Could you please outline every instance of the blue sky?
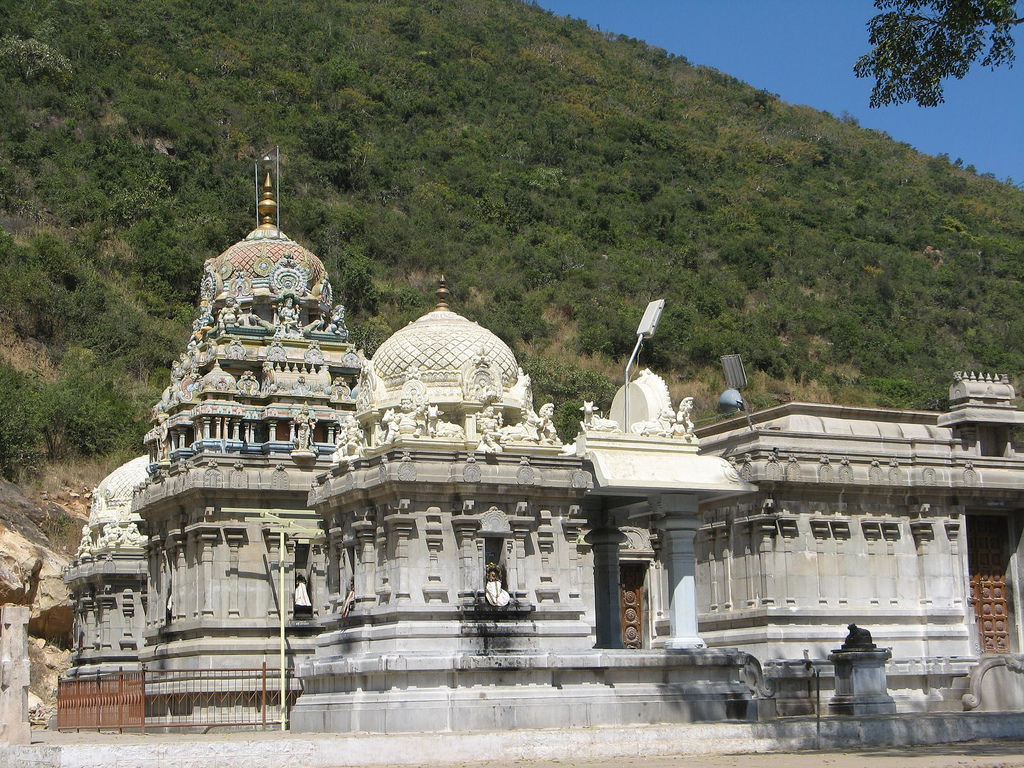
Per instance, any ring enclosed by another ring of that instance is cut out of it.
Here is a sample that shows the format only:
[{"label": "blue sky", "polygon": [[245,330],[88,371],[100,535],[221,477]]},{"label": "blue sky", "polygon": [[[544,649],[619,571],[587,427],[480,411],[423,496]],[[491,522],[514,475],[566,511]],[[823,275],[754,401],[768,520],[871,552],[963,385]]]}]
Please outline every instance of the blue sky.
[{"label": "blue sky", "polygon": [[866,24],[877,12],[870,0],[538,0],[539,5],[557,14],[586,19],[593,28],[641,39],[688,59],[691,63],[711,66],[795,104],[804,104],[839,115],[847,111],[864,127],[877,129],[932,156],[943,152],[1001,180],[1009,179],[1024,186],[1024,30],[1018,36],[1019,63],[1012,70],[975,67],[965,80],[946,83],[946,103],[932,109],[910,105],[869,109],[871,81],[854,77],[853,64],[868,48]]}]

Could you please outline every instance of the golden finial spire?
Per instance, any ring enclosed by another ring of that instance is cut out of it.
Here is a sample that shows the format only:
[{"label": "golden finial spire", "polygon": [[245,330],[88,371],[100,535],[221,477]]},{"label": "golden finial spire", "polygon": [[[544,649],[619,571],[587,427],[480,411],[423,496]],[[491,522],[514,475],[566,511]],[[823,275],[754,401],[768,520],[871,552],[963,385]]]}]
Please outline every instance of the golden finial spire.
[{"label": "golden finial spire", "polygon": [[261,229],[276,229],[275,217],[278,207],[273,195],[273,186],[270,173],[268,171],[263,187],[263,194],[258,204],[258,211],[261,217],[260,226]]},{"label": "golden finial spire", "polygon": [[448,310],[449,308],[447,301],[450,295],[446,285],[446,283],[443,273],[440,278],[440,283],[435,295],[438,299],[437,310]]}]

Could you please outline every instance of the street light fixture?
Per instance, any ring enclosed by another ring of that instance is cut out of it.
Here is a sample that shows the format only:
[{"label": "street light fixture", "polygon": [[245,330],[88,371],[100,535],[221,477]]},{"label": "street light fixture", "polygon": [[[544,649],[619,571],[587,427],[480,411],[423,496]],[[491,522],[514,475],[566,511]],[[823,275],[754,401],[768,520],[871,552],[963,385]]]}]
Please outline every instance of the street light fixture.
[{"label": "street light fixture", "polygon": [[630,405],[629,388],[631,370],[637,358],[644,339],[652,338],[654,334],[665,306],[665,299],[659,299],[650,302],[647,307],[636,332],[637,340],[634,350],[627,364],[625,372],[624,401],[624,419],[623,430],[628,433],[630,426]]}]

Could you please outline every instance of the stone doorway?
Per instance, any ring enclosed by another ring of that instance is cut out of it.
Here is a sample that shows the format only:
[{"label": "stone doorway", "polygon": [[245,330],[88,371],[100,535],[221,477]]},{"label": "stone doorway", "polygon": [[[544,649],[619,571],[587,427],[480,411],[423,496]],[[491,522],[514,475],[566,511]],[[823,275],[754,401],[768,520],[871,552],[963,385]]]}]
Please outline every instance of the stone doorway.
[{"label": "stone doorway", "polygon": [[992,515],[967,515],[968,564],[970,576],[969,585],[970,601],[974,608],[979,648],[981,653],[1007,653],[1011,651],[1009,630],[1011,606],[1007,590],[1006,578],[1009,534],[1007,517]]},{"label": "stone doorway", "polygon": [[623,646],[628,649],[640,649],[644,647],[644,585],[647,568],[646,563],[621,563],[620,568],[620,603]]}]

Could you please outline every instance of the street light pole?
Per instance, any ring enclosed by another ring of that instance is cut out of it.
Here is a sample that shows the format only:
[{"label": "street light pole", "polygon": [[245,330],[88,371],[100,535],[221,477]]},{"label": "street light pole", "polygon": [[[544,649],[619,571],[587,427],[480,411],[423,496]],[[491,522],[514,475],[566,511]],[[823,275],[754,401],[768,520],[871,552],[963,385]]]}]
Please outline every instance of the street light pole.
[{"label": "street light pole", "polygon": [[628,433],[630,428],[630,402],[629,389],[631,370],[637,358],[644,339],[653,337],[665,305],[665,300],[659,299],[650,302],[647,307],[636,332],[637,342],[627,364],[625,372],[624,399],[624,423],[622,427],[623,431]]}]

